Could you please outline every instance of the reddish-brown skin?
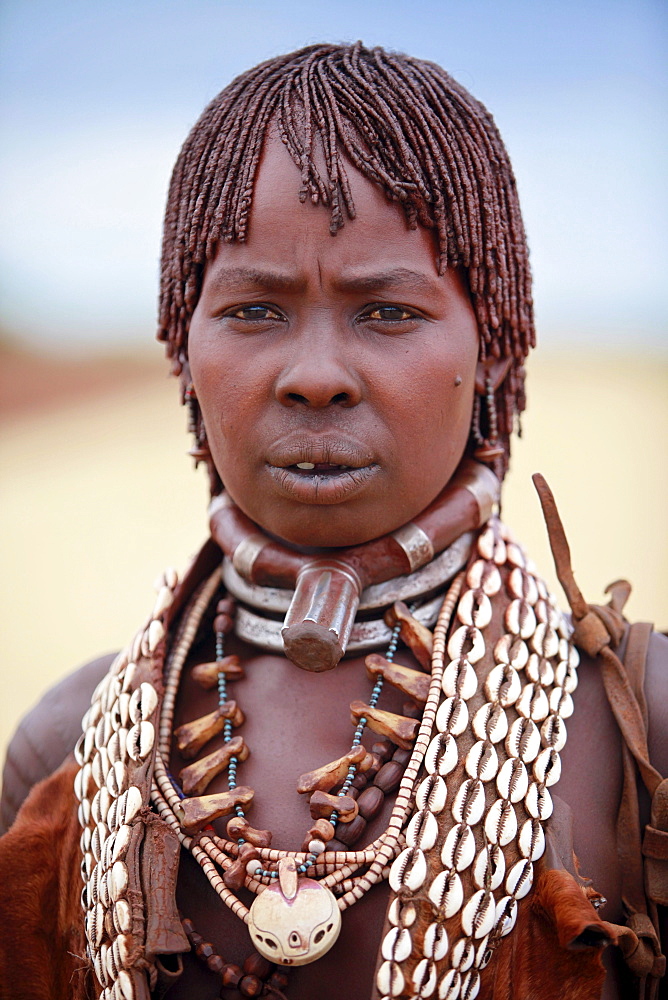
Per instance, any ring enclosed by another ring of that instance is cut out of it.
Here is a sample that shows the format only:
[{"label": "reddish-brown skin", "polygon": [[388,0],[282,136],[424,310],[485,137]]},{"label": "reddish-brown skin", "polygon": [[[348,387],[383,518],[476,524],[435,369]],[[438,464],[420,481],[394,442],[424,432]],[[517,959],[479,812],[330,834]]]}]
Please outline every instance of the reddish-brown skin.
[{"label": "reddish-brown skin", "polygon": [[[214,460],[229,493],[245,513],[273,534],[298,545],[337,546],[357,544],[394,530],[424,509],[450,479],[465,448],[470,426],[479,339],[473,309],[457,272],[438,277],[433,236],[425,229],[408,230],[401,208],[387,202],[381,190],[348,167],[358,216],[334,237],[330,236],[328,210],[298,202],[299,175],[281,141],[270,138],[260,167],[247,243],[223,244],[207,268],[189,336],[190,365]],[[359,467],[331,482],[301,479],[278,467],[300,461],[329,462]],[[239,278],[238,269],[256,272]]]}]

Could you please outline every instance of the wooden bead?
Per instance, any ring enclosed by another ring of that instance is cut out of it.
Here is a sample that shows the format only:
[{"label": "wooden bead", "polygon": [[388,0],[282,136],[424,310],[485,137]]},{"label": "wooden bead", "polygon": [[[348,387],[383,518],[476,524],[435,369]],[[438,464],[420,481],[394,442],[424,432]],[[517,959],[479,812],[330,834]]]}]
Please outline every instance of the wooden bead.
[{"label": "wooden bead", "polygon": [[418,662],[426,671],[430,671],[433,645],[433,636],[431,632],[411,615],[404,602],[396,602],[385,614],[385,620],[388,627],[393,628],[399,623],[401,640],[410,648]]},{"label": "wooden bead", "polygon": [[196,954],[201,958],[207,959],[215,954],[213,946],[210,942],[204,941],[196,947]]},{"label": "wooden bead", "polygon": [[236,608],[236,604],[235,600],[229,597],[225,597],[217,603],[216,610],[218,614],[225,614],[231,617],[233,616]]},{"label": "wooden bead", "polygon": [[207,691],[218,686],[218,674],[223,673],[227,679],[232,681],[241,679],[246,675],[237,655],[231,655],[222,658],[220,661],[208,662],[197,665],[191,671],[193,679]]},{"label": "wooden bead", "polygon": [[206,960],[207,967],[213,972],[218,974],[222,974],[226,964],[219,954],[214,954]]},{"label": "wooden bead", "polygon": [[263,987],[263,982],[258,976],[246,975],[240,981],[238,988],[243,997],[256,997],[261,994]]},{"label": "wooden bead", "polygon": [[228,634],[233,628],[234,623],[229,614],[218,614],[214,619],[213,628],[218,633]]},{"label": "wooden bead", "polygon": [[288,975],[277,970],[273,972],[268,981],[268,987],[279,990],[284,990],[288,983]]},{"label": "wooden bead", "polygon": [[186,918],[182,918],[181,922],[185,933],[190,939],[190,936],[196,933],[195,927],[193,923],[190,919]]},{"label": "wooden bead", "polygon": [[367,825],[367,821],[362,816],[358,815],[351,822],[339,827],[337,831],[339,840],[346,846],[351,846],[362,836]]},{"label": "wooden bead", "polygon": [[422,718],[422,710],[416,702],[412,701],[407,701],[402,704],[402,712],[405,716],[419,720]]},{"label": "wooden bead", "polygon": [[397,748],[392,755],[392,760],[396,761],[404,767],[406,767],[411,758],[412,754],[412,750],[406,750],[401,748]]},{"label": "wooden bead", "polygon": [[359,813],[368,821],[373,820],[380,812],[384,802],[384,793],[377,785],[371,785],[363,791],[357,801]]},{"label": "wooden bead", "polygon": [[365,663],[368,676],[373,679],[380,675],[395,688],[416,701],[424,705],[427,700],[430,683],[430,676],[422,672],[387,660],[379,654],[372,653],[366,657]]},{"label": "wooden bead", "polygon": [[385,763],[374,779],[374,783],[382,792],[386,794],[390,793],[398,788],[404,773],[404,767],[396,761],[391,761]]},{"label": "wooden bead", "polygon": [[243,971],[248,975],[253,975],[265,980],[270,974],[275,966],[257,952],[252,952],[245,960],[243,966]]},{"label": "wooden bead", "polygon": [[249,751],[244,739],[239,735],[230,740],[219,749],[181,770],[180,777],[183,791],[187,796],[203,794],[213,778],[227,767],[233,756],[239,761],[247,760]]},{"label": "wooden bead", "polygon": [[371,748],[371,752],[380,758],[383,763],[390,759],[396,747],[390,740],[382,740],[374,743]]},{"label": "wooden bead", "polygon": [[350,787],[346,793],[346,795],[356,800],[359,795],[359,789],[354,787]]},{"label": "wooden bead", "polygon": [[362,773],[358,772],[355,776],[352,782],[351,788],[354,788],[360,790],[364,789],[368,784],[368,779],[367,775]]},{"label": "wooden bead", "polygon": [[343,783],[348,773],[349,768],[353,765],[357,766],[361,764],[367,756],[367,752],[363,745],[348,751],[345,755],[334,761],[300,776],[297,786],[298,794],[307,794],[317,790],[327,792]]},{"label": "wooden bead", "polygon": [[327,843],[332,840],[335,834],[335,827],[328,819],[320,818],[312,825],[308,832],[309,839],[319,839]]},{"label": "wooden bead", "polygon": [[355,701],[350,704],[352,725],[357,725],[361,718],[366,718],[368,728],[381,735],[388,737],[392,742],[405,749],[411,749],[419,728],[418,721],[372,707],[360,701]]},{"label": "wooden bead", "polygon": [[222,983],[226,986],[238,986],[242,977],[242,969],[237,965],[228,962],[225,966],[222,976]]},{"label": "wooden bead", "polygon": [[351,821],[357,816],[358,810],[357,802],[349,796],[335,796],[325,792],[315,791],[311,797],[309,805],[311,815],[314,819],[327,818],[336,810],[338,817],[338,821],[344,824]]}]

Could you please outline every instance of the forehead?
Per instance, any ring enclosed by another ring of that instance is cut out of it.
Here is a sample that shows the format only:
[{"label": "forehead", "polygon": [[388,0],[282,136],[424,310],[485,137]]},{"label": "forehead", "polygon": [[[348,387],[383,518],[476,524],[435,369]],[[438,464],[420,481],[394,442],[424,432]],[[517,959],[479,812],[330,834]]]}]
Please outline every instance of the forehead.
[{"label": "forehead", "polygon": [[[436,243],[431,231],[420,226],[409,230],[404,212],[398,204],[389,200],[381,187],[368,180],[345,157],[340,156],[355,207],[355,219],[345,218],[345,225],[333,236],[330,230],[331,206],[300,199],[301,174],[278,135],[272,131],[266,136],[255,181],[247,235],[245,242],[219,245],[217,259],[225,258],[245,265],[260,257],[289,266],[314,257],[324,264],[351,272],[382,261],[383,266],[418,268],[433,277],[438,278]],[[322,153],[316,151],[316,164],[326,184],[327,173]]]}]

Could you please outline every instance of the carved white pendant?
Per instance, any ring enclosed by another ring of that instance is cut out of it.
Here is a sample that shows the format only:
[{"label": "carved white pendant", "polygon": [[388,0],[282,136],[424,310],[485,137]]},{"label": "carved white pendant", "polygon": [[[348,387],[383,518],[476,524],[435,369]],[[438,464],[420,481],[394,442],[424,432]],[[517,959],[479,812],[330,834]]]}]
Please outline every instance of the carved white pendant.
[{"label": "carved white pendant", "polygon": [[278,882],[271,885],[258,895],[250,908],[248,926],[253,943],[259,953],[272,962],[288,966],[298,966],[308,964],[318,959],[330,949],[338,938],[341,926],[341,915],[336,899],[330,890],[316,881],[298,876],[295,858],[288,857],[278,860]]}]

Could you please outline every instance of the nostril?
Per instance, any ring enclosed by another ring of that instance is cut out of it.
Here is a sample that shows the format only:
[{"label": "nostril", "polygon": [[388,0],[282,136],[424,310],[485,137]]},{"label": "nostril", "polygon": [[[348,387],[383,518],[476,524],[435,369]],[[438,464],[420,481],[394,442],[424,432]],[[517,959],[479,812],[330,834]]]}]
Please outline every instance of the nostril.
[{"label": "nostril", "polygon": [[292,402],[297,403],[309,403],[306,397],[297,393],[290,392],[286,394],[286,398]]},{"label": "nostril", "polygon": [[343,403],[347,401],[349,397],[347,393],[342,392],[333,396],[331,400],[332,403]]}]

